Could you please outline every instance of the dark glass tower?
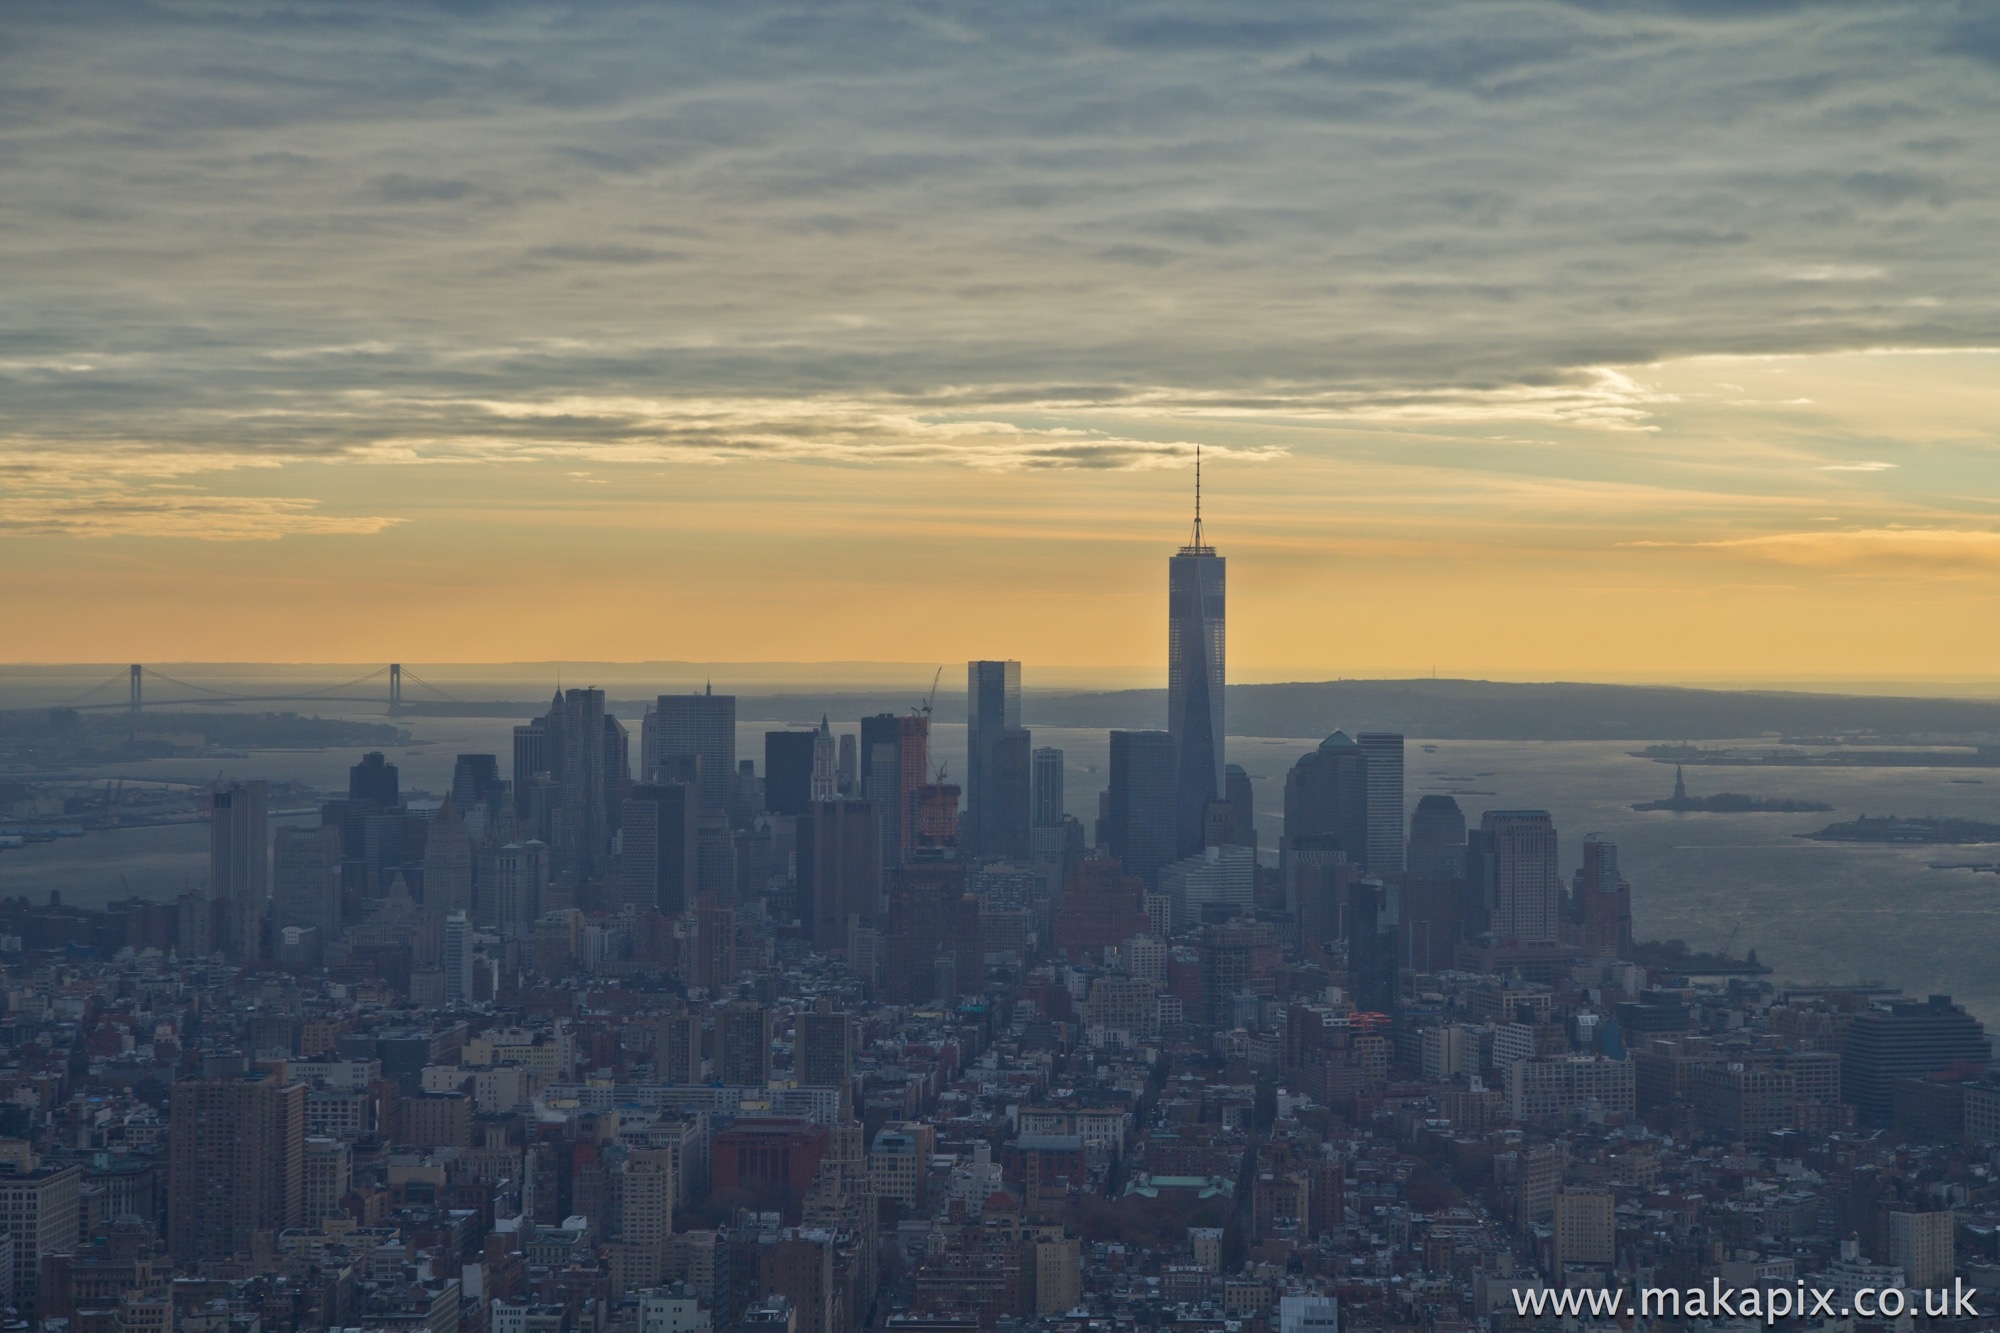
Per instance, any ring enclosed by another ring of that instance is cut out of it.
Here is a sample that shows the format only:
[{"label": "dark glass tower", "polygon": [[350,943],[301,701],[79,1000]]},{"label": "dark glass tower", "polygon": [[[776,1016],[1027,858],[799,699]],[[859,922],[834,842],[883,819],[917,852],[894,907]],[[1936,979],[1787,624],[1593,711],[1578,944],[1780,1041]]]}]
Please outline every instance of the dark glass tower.
[{"label": "dark glass tower", "polygon": [[1142,881],[1148,889],[1157,887],[1160,868],[1174,859],[1174,827],[1172,822],[1176,753],[1172,736],[1160,731],[1112,731],[1109,736],[1109,783],[1105,805],[1108,817],[1104,833],[1110,854],[1122,863],[1125,874]]},{"label": "dark glass tower", "polygon": [[797,817],[805,814],[812,799],[812,782],[816,733],[804,731],[778,731],[765,734],[765,806],[770,813]]},{"label": "dark glass tower", "polygon": [[1203,823],[1207,805],[1221,795],[1224,785],[1225,561],[1205,540],[1200,512],[1200,474],[1197,454],[1195,516],[1189,541],[1169,561],[1169,730],[1177,750],[1174,815],[1176,854],[1185,856],[1200,852],[1204,844]]},{"label": "dark glass tower", "polygon": [[971,851],[980,857],[1025,856],[1025,818],[1017,818],[1014,787],[1003,778],[1002,740],[1020,729],[1021,695],[1021,669],[1018,660],[968,662],[967,731],[968,763],[967,790]]}]

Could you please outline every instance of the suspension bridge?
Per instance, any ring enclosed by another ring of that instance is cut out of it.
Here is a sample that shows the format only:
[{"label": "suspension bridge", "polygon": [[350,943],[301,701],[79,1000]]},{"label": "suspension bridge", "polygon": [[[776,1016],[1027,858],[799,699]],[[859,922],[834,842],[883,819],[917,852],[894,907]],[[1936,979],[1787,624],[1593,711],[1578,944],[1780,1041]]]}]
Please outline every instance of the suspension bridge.
[{"label": "suspension bridge", "polygon": [[[74,697],[63,706],[79,710],[125,709],[136,715],[147,707],[213,704],[325,702],[363,703],[379,698],[392,716],[404,707],[406,684],[417,689],[408,702],[435,700],[463,705],[465,700],[405,669],[401,663],[391,663],[348,681],[265,693],[243,685],[207,684],[180,679],[143,664],[135,664]],[[101,697],[121,684],[126,687],[124,699]]]}]

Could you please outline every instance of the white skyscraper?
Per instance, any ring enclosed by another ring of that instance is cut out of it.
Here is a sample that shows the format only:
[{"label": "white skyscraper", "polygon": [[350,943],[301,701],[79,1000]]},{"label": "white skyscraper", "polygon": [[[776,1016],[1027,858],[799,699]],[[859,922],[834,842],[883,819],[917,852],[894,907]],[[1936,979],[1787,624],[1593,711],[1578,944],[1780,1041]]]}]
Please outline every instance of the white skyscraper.
[{"label": "white skyscraper", "polygon": [[1404,736],[1392,733],[1360,733],[1356,739],[1365,761],[1365,789],[1367,834],[1366,865],[1374,873],[1392,873],[1404,870]]}]

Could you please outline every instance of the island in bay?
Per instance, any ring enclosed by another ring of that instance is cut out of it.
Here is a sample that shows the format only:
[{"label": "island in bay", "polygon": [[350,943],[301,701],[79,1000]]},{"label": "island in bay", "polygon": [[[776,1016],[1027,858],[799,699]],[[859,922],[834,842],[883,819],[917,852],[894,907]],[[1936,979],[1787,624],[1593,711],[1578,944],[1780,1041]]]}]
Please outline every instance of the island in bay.
[{"label": "island in bay", "polygon": [[2000,843],[2000,824],[1957,818],[1880,816],[1874,817],[1863,815],[1853,820],[1835,823],[1813,833],[1797,835],[1815,840],[1919,844],[1953,844],[1960,845]]},{"label": "island in bay", "polygon": [[1765,812],[1788,813],[1829,811],[1832,807],[1824,803],[1780,798],[1766,798],[1727,792],[1701,796],[1690,796],[1686,790],[1682,768],[1677,766],[1674,790],[1671,797],[1654,801],[1634,804],[1631,808],[1637,811],[1711,812],[1716,813]]}]

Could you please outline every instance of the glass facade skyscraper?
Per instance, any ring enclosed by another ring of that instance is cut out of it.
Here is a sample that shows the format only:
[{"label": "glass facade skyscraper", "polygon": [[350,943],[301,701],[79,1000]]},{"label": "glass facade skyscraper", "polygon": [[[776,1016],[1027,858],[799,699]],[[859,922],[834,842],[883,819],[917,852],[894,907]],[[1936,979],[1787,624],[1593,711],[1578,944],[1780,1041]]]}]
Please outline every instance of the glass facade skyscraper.
[{"label": "glass facade skyscraper", "polygon": [[1002,743],[1007,733],[1020,730],[1021,694],[1021,665],[1012,659],[968,662],[967,723],[967,790],[970,851],[981,856],[1025,855],[1026,848],[1011,845],[1025,840],[1025,810],[1013,811],[1014,797],[1025,807],[1025,783],[1010,784],[1024,788],[1019,793],[1010,790],[1003,774]]},{"label": "glass facade skyscraper", "polygon": [[1168,649],[1169,728],[1176,750],[1173,827],[1177,854],[1188,855],[1202,849],[1205,808],[1222,794],[1224,781],[1225,593],[1226,561],[1205,541],[1200,515],[1198,469],[1196,511],[1190,539],[1170,560]]}]

